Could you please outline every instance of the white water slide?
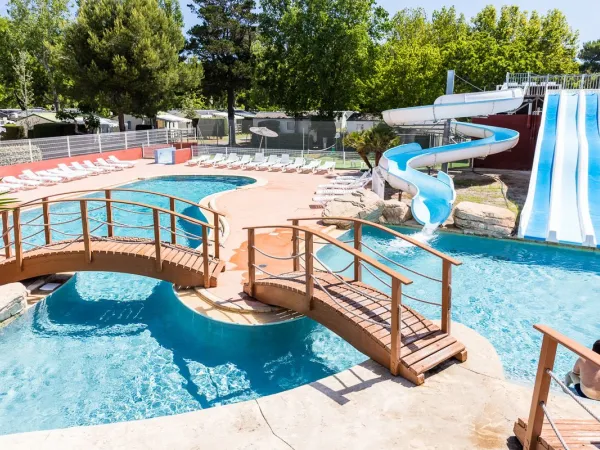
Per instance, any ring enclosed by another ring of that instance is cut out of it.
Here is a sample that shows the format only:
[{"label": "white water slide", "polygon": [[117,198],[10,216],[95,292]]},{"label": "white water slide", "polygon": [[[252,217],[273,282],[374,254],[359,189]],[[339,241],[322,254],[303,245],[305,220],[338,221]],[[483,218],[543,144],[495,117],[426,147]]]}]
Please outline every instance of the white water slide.
[{"label": "white water slide", "polygon": [[530,239],[596,247],[600,240],[600,132],[599,91],[582,91],[571,91],[551,92],[546,95],[527,199],[522,211],[519,228],[519,236]]},{"label": "white water slide", "polygon": [[[452,122],[452,127],[458,132],[476,139],[471,141],[425,149],[416,143],[398,146],[385,152],[380,162],[381,174],[392,187],[411,193],[413,197],[411,208],[414,218],[428,229],[436,228],[450,216],[455,198],[455,193],[452,179],[445,173],[439,171],[436,179],[415,168],[479,157],[484,157],[510,149],[517,144],[519,136],[517,132],[509,129],[462,122]],[[522,104],[524,93],[522,89],[508,89],[499,91],[446,95],[437,98],[433,105],[389,110],[383,112],[383,118],[389,126],[396,126],[438,122],[443,120],[467,117],[482,116],[515,110]]]}]

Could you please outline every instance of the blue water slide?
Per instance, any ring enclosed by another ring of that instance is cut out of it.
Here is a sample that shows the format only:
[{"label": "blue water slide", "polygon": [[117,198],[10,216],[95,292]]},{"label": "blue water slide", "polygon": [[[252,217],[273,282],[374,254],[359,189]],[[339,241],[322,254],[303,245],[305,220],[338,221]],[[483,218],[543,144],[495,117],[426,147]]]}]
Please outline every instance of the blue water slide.
[{"label": "blue water slide", "polygon": [[550,211],[550,202],[553,162],[555,149],[558,116],[559,94],[548,95],[546,101],[541,133],[541,139],[536,152],[532,174],[529,196],[533,195],[529,205],[526,204],[521,217],[522,237],[537,240],[546,240],[548,232],[548,226]]},{"label": "blue water slide", "polygon": [[600,238],[600,113],[599,109],[600,105],[598,93],[588,93],[586,97],[585,130],[588,146],[588,198],[590,215],[595,236]]}]

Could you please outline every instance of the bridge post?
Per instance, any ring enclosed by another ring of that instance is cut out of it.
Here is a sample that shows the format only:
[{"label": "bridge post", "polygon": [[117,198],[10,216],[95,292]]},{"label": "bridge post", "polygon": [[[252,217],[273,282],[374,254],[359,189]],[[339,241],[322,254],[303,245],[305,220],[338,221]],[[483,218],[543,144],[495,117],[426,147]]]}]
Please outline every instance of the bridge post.
[{"label": "bridge post", "polygon": [[247,248],[248,252],[248,270],[249,278],[248,282],[250,295],[253,297],[255,296],[255,279],[256,275],[255,260],[255,252],[254,248],[255,244],[255,230],[249,227],[248,232]]},{"label": "bridge post", "polygon": [[213,231],[214,235],[214,257],[218,259],[220,258],[220,224],[219,215],[217,211],[213,212],[213,221],[214,227]]},{"label": "bridge post", "polygon": [[13,226],[15,251],[16,263],[20,270],[22,270],[23,263],[22,252],[22,244],[21,240],[22,236],[21,232],[20,215],[20,208],[15,208],[13,211]]},{"label": "bridge post", "polygon": [[[354,248],[358,251],[362,251],[362,223],[358,222],[354,222]],[[354,256],[354,281],[362,281],[362,272],[361,261],[358,256]]]},{"label": "bridge post", "polygon": [[[298,255],[293,258],[293,271],[295,272],[300,270],[299,244],[299,235],[298,230],[294,228],[292,231],[292,243],[293,247],[292,251],[292,255]],[[291,221],[293,226],[299,226],[299,221],[295,219]]]},{"label": "bridge post", "polygon": [[105,190],[106,206],[106,221],[108,225],[107,226],[107,237],[113,237],[114,233],[112,213],[112,202],[110,201],[112,197],[111,192],[109,189]]},{"label": "bridge post", "polygon": [[81,215],[82,227],[82,231],[84,246],[85,259],[87,263],[91,263],[92,259],[91,251],[90,238],[89,228],[88,215],[87,201],[81,199],[80,204]]},{"label": "bridge post", "polygon": [[42,204],[43,216],[44,227],[45,241],[47,245],[51,243],[50,217],[50,214],[48,201],[48,197],[44,197],[42,200]]},{"label": "bridge post", "polygon": [[452,289],[451,285],[452,281],[452,265],[448,260],[443,260],[442,267],[442,300],[441,323],[441,328],[443,332],[450,334],[451,332],[451,301]]},{"label": "bridge post", "polygon": [[391,300],[391,337],[390,360],[390,371],[395,377],[399,372],[399,365],[401,357],[401,338],[402,316],[402,303],[401,299],[402,293],[402,286],[399,279],[392,277]]},{"label": "bridge post", "polygon": [[2,211],[2,230],[5,256],[7,259],[12,257],[11,252],[10,239],[8,231],[9,229],[9,213],[6,209],[6,211]]},{"label": "bridge post", "polygon": [[305,268],[306,290],[306,311],[310,310],[312,306],[312,299],[314,291],[313,270],[314,263],[313,254],[313,234],[309,232],[305,232]]},{"label": "bridge post", "polygon": [[162,247],[161,248],[160,225],[160,214],[158,210],[153,208],[153,218],[154,232],[155,250],[156,268],[157,272],[162,272],[162,257],[161,253]]},{"label": "bridge post", "polygon": [[[170,216],[171,244],[176,244],[177,242],[176,227],[176,216],[172,214]],[[171,212],[175,212],[175,198],[171,197],[170,200],[170,210]]]},{"label": "bridge post", "polygon": [[202,237],[203,257],[204,287],[209,289],[210,285],[210,265],[208,245],[208,231],[206,226],[202,226]]}]

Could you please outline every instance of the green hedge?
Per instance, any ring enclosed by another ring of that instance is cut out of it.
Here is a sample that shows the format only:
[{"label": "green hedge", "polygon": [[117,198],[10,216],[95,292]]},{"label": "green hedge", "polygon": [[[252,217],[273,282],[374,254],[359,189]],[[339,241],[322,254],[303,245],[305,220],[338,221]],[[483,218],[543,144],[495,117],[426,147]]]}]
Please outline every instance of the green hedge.
[{"label": "green hedge", "polygon": [[0,135],[3,140],[13,140],[22,139],[26,138],[26,135],[24,127],[18,125],[12,124],[7,124],[2,126],[7,130]]},{"label": "green hedge", "polygon": [[0,145],[0,166],[5,166],[12,165],[34,161],[38,161],[42,160],[42,153],[40,149],[37,145],[31,145],[31,149],[27,141],[21,143],[6,145],[4,144]]},{"label": "green hedge", "polygon": [[35,124],[31,133],[30,138],[42,138],[64,136],[77,135],[77,124],[71,123],[46,123],[42,124]]}]

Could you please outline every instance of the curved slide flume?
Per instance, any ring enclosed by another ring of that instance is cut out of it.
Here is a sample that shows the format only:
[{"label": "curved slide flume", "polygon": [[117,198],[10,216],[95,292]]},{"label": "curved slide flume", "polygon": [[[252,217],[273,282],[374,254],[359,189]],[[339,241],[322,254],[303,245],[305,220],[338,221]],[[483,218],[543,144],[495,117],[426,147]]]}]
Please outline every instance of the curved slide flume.
[{"label": "curved slide flume", "polygon": [[[454,186],[451,177],[440,171],[436,179],[415,168],[479,157],[483,157],[510,149],[518,143],[519,133],[508,129],[462,122],[451,122],[456,131],[477,139],[471,141],[425,149],[416,143],[402,145],[386,151],[380,161],[380,173],[392,187],[409,192],[413,197],[411,208],[414,218],[427,228],[435,228],[444,222],[450,215],[455,197]],[[383,117],[388,125],[395,126],[426,123],[434,123],[441,120],[486,115],[515,110],[523,103],[523,92],[520,88],[500,91],[447,95],[439,97],[433,105],[420,107],[389,110],[383,112]]]}]

